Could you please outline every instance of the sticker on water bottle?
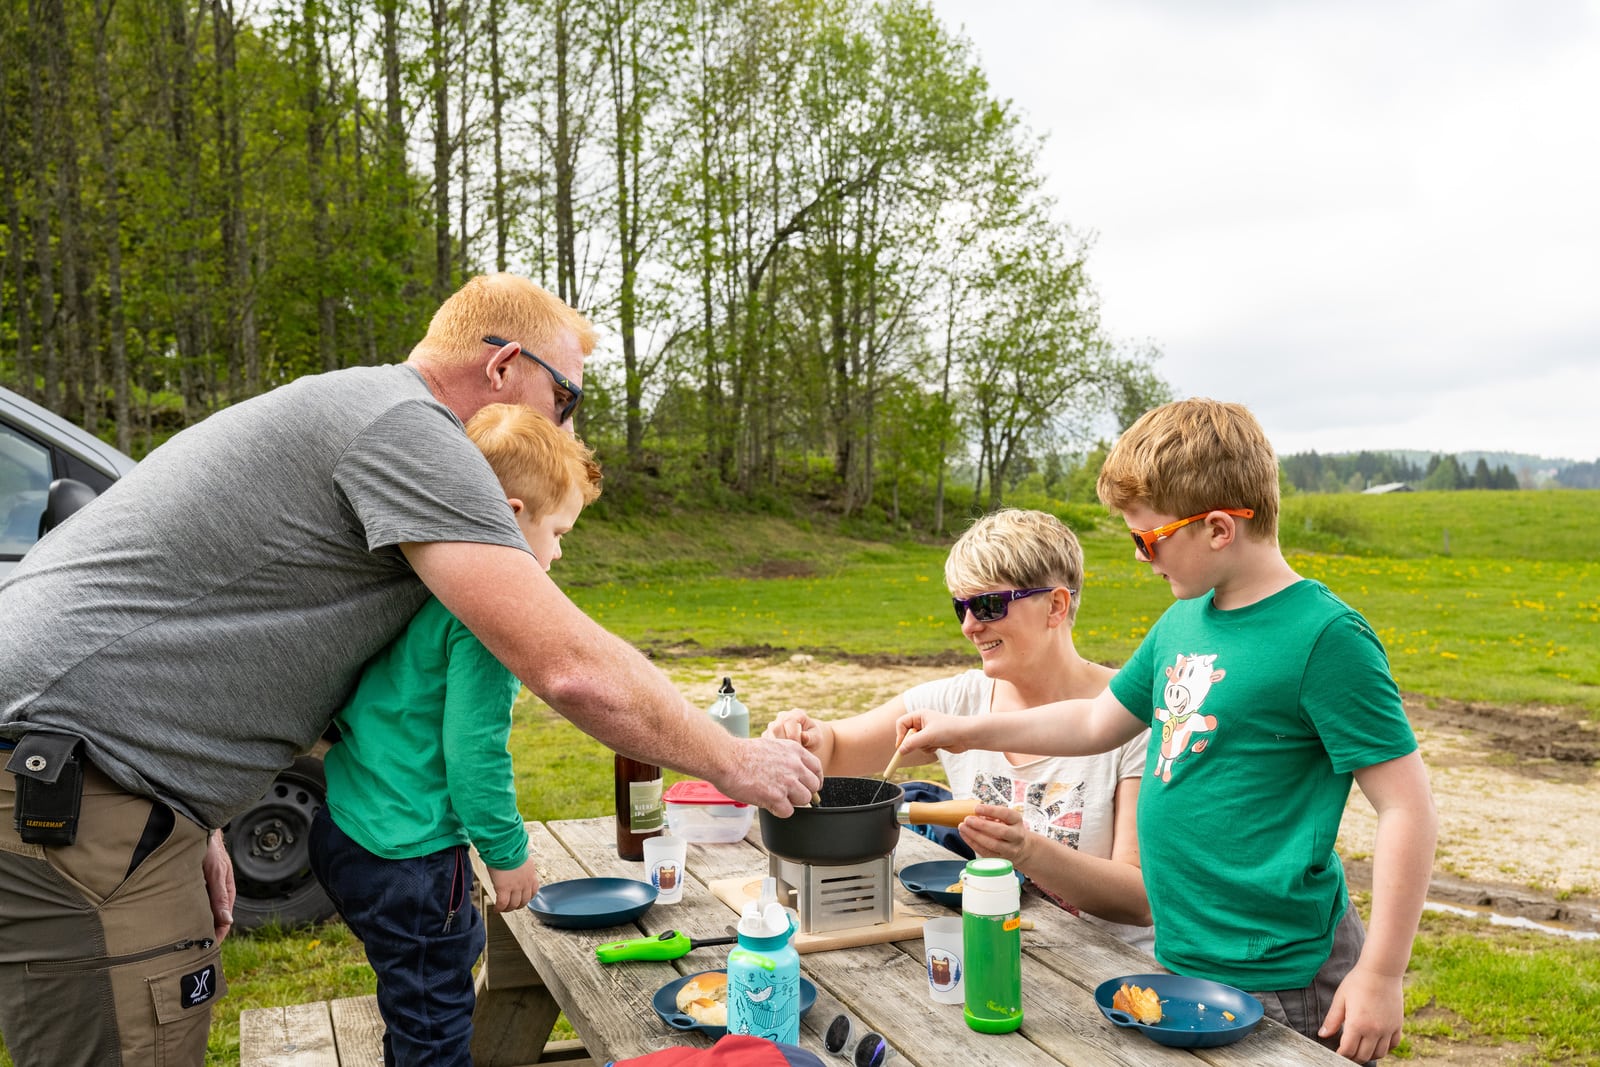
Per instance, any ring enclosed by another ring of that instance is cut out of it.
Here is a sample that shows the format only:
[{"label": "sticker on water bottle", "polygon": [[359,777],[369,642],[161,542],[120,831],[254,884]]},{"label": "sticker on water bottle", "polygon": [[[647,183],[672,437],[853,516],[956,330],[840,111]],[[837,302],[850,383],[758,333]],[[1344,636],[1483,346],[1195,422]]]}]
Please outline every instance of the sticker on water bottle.
[{"label": "sticker on water bottle", "polygon": [[1009,932],[1020,929],[1022,925],[1022,919],[1018,916],[1013,916],[1005,920],[1002,927],[1004,931]]}]

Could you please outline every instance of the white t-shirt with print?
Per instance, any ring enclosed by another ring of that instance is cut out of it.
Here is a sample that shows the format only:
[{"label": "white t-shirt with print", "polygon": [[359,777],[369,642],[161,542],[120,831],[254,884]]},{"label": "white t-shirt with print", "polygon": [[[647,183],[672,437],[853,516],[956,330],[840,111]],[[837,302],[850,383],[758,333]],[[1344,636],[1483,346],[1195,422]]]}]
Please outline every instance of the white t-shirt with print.
[{"label": "white t-shirt with print", "polygon": [[[1140,777],[1144,772],[1149,730],[1144,731],[1115,751],[1089,756],[1042,757],[1014,767],[1003,753],[976,749],[961,753],[938,752],[954,798],[974,797],[982,803],[1015,807],[1020,804],[1026,828],[1089,855],[1109,859],[1112,852],[1116,790],[1121,780]],[[976,668],[952,678],[925,683],[908,690],[903,697],[907,709],[926,709],[959,716],[987,715],[991,712],[995,681]],[[1079,911],[1072,903],[1029,882],[1043,896],[1145,952],[1152,952],[1154,939],[1152,927],[1118,924]]]}]

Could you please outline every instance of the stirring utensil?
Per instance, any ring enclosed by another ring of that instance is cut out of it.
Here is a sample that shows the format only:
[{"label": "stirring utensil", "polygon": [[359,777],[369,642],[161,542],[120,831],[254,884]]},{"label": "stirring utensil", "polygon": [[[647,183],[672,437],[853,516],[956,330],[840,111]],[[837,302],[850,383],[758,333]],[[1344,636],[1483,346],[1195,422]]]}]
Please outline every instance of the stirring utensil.
[{"label": "stirring utensil", "polygon": [[876,803],[882,790],[882,786],[889,784],[889,777],[897,767],[902,757],[902,750],[897,747],[889,762],[880,776],[881,780],[879,786],[874,792],[870,803]]}]

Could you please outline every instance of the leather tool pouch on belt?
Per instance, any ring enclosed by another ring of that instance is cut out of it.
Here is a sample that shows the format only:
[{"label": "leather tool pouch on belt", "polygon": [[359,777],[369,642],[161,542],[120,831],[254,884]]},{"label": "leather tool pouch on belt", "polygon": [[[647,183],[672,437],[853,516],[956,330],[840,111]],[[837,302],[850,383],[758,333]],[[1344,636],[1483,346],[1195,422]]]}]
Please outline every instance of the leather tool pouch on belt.
[{"label": "leather tool pouch on belt", "polygon": [[15,829],[25,843],[59,847],[73,844],[76,835],[83,784],[82,737],[34,729],[17,742],[5,769],[16,776]]}]

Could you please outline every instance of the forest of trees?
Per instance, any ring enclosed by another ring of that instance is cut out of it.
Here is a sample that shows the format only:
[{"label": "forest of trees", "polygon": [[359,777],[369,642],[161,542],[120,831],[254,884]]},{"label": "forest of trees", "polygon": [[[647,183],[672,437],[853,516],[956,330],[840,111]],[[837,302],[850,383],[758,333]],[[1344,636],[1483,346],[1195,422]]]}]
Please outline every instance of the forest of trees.
[{"label": "forest of trees", "polygon": [[1082,241],[1042,191],[1036,139],[989,88],[968,43],[942,27],[923,0],[375,0],[272,0],[243,12],[230,0],[0,0],[0,380],[139,455],[184,425],[304,373],[404,358],[440,300],[473,273],[507,269],[527,274],[590,315],[603,328],[602,356],[588,366],[579,432],[601,451],[611,487],[633,480],[748,497],[805,484],[845,513],[898,512],[903,487],[933,502],[918,522],[939,530],[947,472],[958,468],[989,504],[1024,471],[1074,453],[1168,394],[1151,349],[1118,345],[1102,331]]},{"label": "forest of trees", "polygon": [[1503,463],[1491,468],[1486,458],[1479,456],[1470,472],[1456,455],[1434,454],[1422,467],[1399,454],[1363,451],[1355,454],[1323,455],[1313,452],[1280,457],[1280,464],[1285,480],[1297,490],[1309,492],[1361,492],[1372,486],[1401,483],[1418,490],[1457,490],[1474,489],[1501,490],[1527,488],[1509,466]]}]

